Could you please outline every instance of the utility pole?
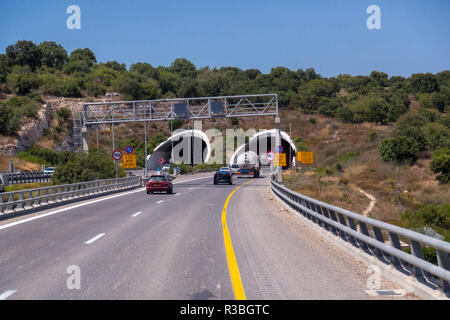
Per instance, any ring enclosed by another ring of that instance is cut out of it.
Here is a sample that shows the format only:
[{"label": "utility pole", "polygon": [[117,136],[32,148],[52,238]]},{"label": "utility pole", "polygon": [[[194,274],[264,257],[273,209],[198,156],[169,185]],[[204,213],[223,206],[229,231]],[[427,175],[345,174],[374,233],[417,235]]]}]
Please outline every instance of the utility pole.
[{"label": "utility pole", "polygon": [[[291,172],[293,167],[292,163],[293,161],[291,153],[291,147],[292,149],[291,145],[289,145],[289,161]],[[292,143],[292,130],[291,121],[289,124],[289,134],[290,144]]]},{"label": "utility pole", "polygon": [[[112,121],[112,152],[116,151],[115,150],[115,147],[114,122],[115,121]],[[113,96],[118,96],[119,94],[115,92],[113,93],[106,93],[105,96],[110,97],[110,102],[113,102]],[[116,181],[117,183],[118,175],[118,162],[117,160],[113,160],[115,161],[116,175]],[[113,120],[114,120],[114,110],[111,114]]]},{"label": "utility pole", "polygon": [[147,121],[144,122],[145,139],[145,169],[144,176],[146,177],[148,176],[147,157]]},{"label": "utility pole", "polygon": [[[281,144],[281,137],[280,122],[280,118],[281,117],[277,116],[275,118],[275,128],[277,133],[276,136],[276,146],[282,145]],[[278,164],[276,178],[277,182],[282,183],[282,167]],[[279,158],[279,154],[277,150],[278,156]]]}]

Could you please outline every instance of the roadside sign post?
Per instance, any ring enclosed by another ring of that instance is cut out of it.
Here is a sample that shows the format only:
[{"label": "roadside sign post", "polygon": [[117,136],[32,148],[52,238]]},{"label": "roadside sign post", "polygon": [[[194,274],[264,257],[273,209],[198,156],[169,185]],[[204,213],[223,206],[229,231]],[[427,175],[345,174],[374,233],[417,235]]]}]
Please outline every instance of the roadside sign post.
[{"label": "roadside sign post", "polygon": [[287,166],[287,164],[286,153],[277,153],[276,155],[275,153],[274,164],[275,166],[280,167]]},{"label": "roadside sign post", "polygon": [[114,150],[112,154],[112,158],[113,158],[115,162],[116,172],[116,181],[117,183],[118,175],[118,162],[121,158],[122,160],[122,152],[119,150]]},{"label": "roadside sign post", "polygon": [[303,171],[304,165],[310,165],[314,164],[314,154],[313,152],[305,151],[298,151],[297,154],[297,161],[303,165],[300,166],[301,170],[302,171]]},{"label": "roadside sign post", "polygon": [[164,163],[165,163],[165,159],[164,158],[160,158],[159,161],[159,162],[161,166],[161,171],[162,171]]}]

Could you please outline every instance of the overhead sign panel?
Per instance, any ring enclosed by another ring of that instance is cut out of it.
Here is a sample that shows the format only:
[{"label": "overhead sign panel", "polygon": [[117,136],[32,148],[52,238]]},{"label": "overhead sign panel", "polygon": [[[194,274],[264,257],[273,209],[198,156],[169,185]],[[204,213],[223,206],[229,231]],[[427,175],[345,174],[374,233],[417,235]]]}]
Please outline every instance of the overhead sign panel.
[{"label": "overhead sign panel", "polygon": [[212,116],[220,116],[225,115],[223,105],[223,103],[219,101],[211,101],[210,104],[210,112]]},{"label": "overhead sign panel", "polygon": [[188,110],[187,103],[177,103],[175,104],[174,105],[174,109],[175,117],[180,118],[187,118],[188,116]]}]

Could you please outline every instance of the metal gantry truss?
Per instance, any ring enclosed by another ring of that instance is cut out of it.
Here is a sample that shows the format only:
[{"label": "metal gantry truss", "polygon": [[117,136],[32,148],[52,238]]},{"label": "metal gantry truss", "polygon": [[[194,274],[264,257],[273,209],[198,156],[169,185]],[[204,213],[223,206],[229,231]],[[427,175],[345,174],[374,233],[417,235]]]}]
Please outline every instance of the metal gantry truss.
[{"label": "metal gantry truss", "polygon": [[[83,108],[81,114],[82,126],[88,126],[102,124],[155,121],[182,119],[187,119],[191,120],[221,117],[275,116],[278,116],[278,98],[277,94],[257,94],[255,95],[227,96],[192,98],[182,98],[151,100],[131,101],[123,101],[88,103],[83,104]],[[185,109],[185,114],[180,114],[177,110],[177,106]]]}]

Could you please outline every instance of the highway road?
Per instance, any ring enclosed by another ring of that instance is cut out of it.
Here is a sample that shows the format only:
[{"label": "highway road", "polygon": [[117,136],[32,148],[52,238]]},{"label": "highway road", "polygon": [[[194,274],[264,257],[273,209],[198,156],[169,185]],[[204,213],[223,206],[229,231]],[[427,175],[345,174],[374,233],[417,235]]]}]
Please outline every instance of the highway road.
[{"label": "highway road", "polygon": [[[240,287],[246,299],[379,299],[366,294],[367,267],[328,243],[285,210],[274,199],[268,188],[268,179],[234,179],[235,185],[213,185],[211,172],[177,178],[173,195],[161,194],[147,195],[144,188],[76,203],[0,222],[0,299],[236,299],[236,289]],[[223,219],[225,214],[226,225],[231,241],[231,247],[225,244]],[[77,282],[74,277],[76,268],[80,271],[80,288],[73,287]],[[230,253],[237,266],[230,274]],[[385,288],[392,289],[393,284],[383,279],[382,283]],[[240,281],[233,280],[233,273],[238,275]]]}]

